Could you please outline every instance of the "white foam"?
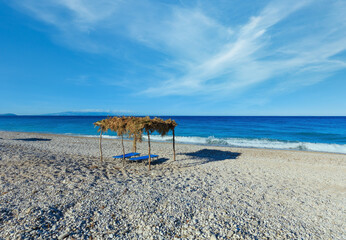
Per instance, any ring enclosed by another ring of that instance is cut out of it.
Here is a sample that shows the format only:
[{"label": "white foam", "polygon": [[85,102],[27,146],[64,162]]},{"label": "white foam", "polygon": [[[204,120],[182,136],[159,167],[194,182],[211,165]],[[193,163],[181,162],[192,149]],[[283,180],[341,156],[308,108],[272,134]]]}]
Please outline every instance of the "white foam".
[{"label": "white foam", "polygon": [[[65,135],[79,136],[84,137],[97,138],[100,136],[98,135],[88,135],[72,134],[67,134]],[[113,139],[120,139],[120,137],[116,136],[106,135],[102,135],[102,138]]]},{"label": "white foam", "polygon": [[[226,146],[236,147],[255,148],[279,149],[313,151],[322,152],[340,153],[346,154],[346,144],[333,144],[321,143],[301,142],[283,141],[267,139],[259,139],[237,138],[216,138],[212,136],[208,137],[186,136],[176,136],[176,142],[182,143],[195,144]],[[172,136],[166,136],[162,137],[158,135],[151,135],[150,138],[153,141],[168,142],[172,142]],[[121,138],[117,136],[103,135],[103,138],[116,139]],[[98,137],[98,135],[84,135],[84,137]],[[143,139],[147,141],[147,136],[143,135]]]},{"label": "white foam", "polygon": [[102,135],[103,138],[112,139],[120,139],[120,137],[118,136],[104,135]]},{"label": "white foam", "polygon": [[[280,149],[298,150],[313,151],[326,152],[337,153],[341,153],[346,154],[346,144],[334,144],[320,143],[300,142],[284,141],[265,139],[258,139],[236,138],[216,138],[212,136],[207,138],[203,137],[197,137],[177,136],[175,141],[182,143],[198,144],[213,145],[225,146],[240,147],[257,148]],[[172,141],[172,136],[166,136],[162,137],[157,135],[154,135],[150,138],[155,141]]]}]

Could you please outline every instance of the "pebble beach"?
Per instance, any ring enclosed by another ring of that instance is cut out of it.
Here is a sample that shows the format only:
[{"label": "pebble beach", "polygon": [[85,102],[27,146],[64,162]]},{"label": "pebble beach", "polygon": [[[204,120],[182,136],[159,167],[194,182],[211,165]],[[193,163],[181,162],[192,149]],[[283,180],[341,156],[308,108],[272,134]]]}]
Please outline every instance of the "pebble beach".
[{"label": "pebble beach", "polygon": [[[172,144],[152,141],[151,152],[160,156],[157,160],[153,160],[150,172],[146,162],[136,163],[113,159],[112,155],[122,154],[121,141],[113,139],[103,139],[103,162],[99,161],[99,138],[0,131],[0,239],[346,239],[346,154],[227,147],[181,144],[176,145],[176,161],[173,160]],[[138,144],[137,152],[146,155],[148,151],[146,141]],[[131,151],[132,141],[125,141],[126,153]]]}]

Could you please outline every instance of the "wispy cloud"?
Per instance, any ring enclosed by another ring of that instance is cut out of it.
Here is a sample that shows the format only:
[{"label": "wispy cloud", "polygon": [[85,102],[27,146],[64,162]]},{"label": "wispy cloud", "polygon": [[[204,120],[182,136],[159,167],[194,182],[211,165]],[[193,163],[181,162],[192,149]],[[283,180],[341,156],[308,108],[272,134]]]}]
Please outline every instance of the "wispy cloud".
[{"label": "wispy cloud", "polygon": [[128,1],[102,0],[98,1],[64,0],[19,1],[15,0],[13,6],[56,28],[55,37],[69,46],[80,50],[115,56],[119,53],[119,48],[126,48],[119,38],[144,46],[163,55],[150,78],[155,78],[142,93],[159,96],[166,95],[215,95],[224,97],[235,91],[239,92],[247,90],[264,83],[270,82],[272,86],[268,93],[281,92],[315,83],[324,79],[320,76],[329,76],[338,70],[346,68],[346,60],[333,57],[346,50],[346,21],[345,17],[346,5],[343,1],[334,1],[325,5],[325,9],[321,16],[306,18],[303,26],[294,20],[304,18],[298,15],[314,7],[315,1],[306,0],[294,1],[272,1],[256,15],[249,15],[246,23],[231,22],[213,19],[201,5],[192,6],[167,4],[148,1]]},{"label": "wispy cloud", "polygon": [[[240,27],[238,31],[234,34],[236,38],[223,45],[223,49],[216,54],[206,58],[202,58],[201,62],[190,67],[186,73],[181,77],[171,79],[163,83],[161,86],[148,89],[147,92],[164,95],[167,94],[209,94],[215,92],[223,94],[228,94],[235,90],[242,90],[256,85],[264,81],[270,81],[274,78],[284,75],[291,75],[294,79],[298,77],[297,71],[302,75],[318,73],[331,72],[345,67],[345,62],[341,61],[335,61],[329,58],[334,55],[345,50],[346,33],[344,25],[337,33],[341,32],[341,36],[333,36],[336,32],[322,32],[300,37],[298,39],[294,39],[291,43],[281,44],[277,47],[272,47],[271,34],[271,28],[295,12],[300,10],[311,3],[310,1],[300,1],[297,3],[290,2],[288,3],[276,2],[267,6],[258,16],[251,17],[248,23]],[[286,78],[284,83],[278,84],[289,86],[290,79]],[[303,79],[301,85],[306,85]],[[325,22],[321,24],[330,24]]]}]

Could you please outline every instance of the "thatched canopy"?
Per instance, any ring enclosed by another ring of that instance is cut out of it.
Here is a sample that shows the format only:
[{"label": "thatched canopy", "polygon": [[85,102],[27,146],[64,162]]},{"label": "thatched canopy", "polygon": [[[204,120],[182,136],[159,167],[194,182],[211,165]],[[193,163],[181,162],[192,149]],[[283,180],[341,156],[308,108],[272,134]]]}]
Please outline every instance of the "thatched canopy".
[{"label": "thatched canopy", "polygon": [[156,117],[153,120],[149,117],[137,117],[129,116],[127,117],[123,116],[121,117],[109,117],[106,119],[101,120],[94,123],[95,126],[99,127],[99,131],[103,131],[104,132],[108,130],[108,129],[116,132],[118,136],[125,135],[123,134],[128,134],[132,136],[135,134],[146,132],[152,133],[156,131],[162,136],[166,135],[169,131],[174,129],[177,125],[175,121],[170,119],[166,120],[161,119]]},{"label": "thatched canopy", "polygon": [[93,124],[95,125],[93,126],[98,127],[98,132],[100,132],[100,139],[99,143],[100,153],[100,159],[101,163],[103,159],[102,156],[102,133],[108,131],[109,127],[109,119],[104,119],[99,121],[98,121]]},{"label": "thatched canopy", "polygon": [[[122,145],[123,143],[123,135],[127,134],[129,137],[134,139],[133,144],[134,151],[136,151],[136,142],[142,140],[142,135],[144,131],[148,135],[149,153],[149,170],[151,161],[150,152],[150,134],[156,131],[162,136],[166,136],[169,131],[173,131],[173,141],[174,161],[175,159],[175,149],[174,130],[177,125],[175,121],[170,119],[166,120],[161,119],[156,117],[153,120],[149,117],[137,117],[129,116],[127,117],[124,116],[120,117],[110,117],[94,123],[94,125],[99,127],[99,131],[101,131],[101,134],[109,129],[117,133],[117,135],[122,137]],[[123,145],[123,154],[125,154],[124,147]]]},{"label": "thatched canopy", "polygon": [[93,126],[98,127],[98,132],[106,132],[109,128],[109,119],[105,119],[98,121],[93,124],[95,125]]}]

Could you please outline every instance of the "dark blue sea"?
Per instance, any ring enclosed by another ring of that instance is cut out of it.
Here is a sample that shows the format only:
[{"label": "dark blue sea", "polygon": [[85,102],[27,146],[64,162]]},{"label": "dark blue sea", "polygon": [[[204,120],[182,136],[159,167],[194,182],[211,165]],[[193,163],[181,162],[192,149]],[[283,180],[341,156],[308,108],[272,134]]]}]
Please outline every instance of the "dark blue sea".
[{"label": "dark blue sea", "polygon": [[[346,117],[279,117],[217,116],[175,116],[173,117],[161,117],[164,119],[173,118],[178,124],[176,131],[176,141],[183,143],[187,143],[211,145],[239,147],[267,148],[274,149],[287,149],[341,153],[346,154]],[[97,129],[93,127],[93,123],[107,117],[93,116],[0,116],[0,130],[9,131],[32,132],[73,135],[98,136]],[[161,137],[156,135],[151,138],[157,141],[172,141],[172,136]],[[110,138],[115,137],[115,133],[107,132],[105,135]]]}]

